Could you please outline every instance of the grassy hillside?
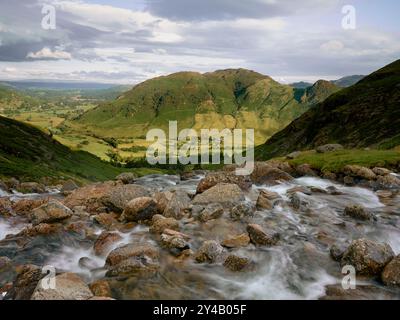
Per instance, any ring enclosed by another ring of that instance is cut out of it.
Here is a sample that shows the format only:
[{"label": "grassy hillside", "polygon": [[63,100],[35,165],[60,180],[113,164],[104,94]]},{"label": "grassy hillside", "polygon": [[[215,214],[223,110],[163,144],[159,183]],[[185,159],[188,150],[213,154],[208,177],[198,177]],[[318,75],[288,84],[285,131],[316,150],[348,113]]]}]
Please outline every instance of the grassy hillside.
[{"label": "grassy hillside", "polygon": [[363,79],[355,85],[340,91],[308,111],[283,130],[275,135],[264,145],[256,149],[256,154],[259,159],[269,158],[284,155],[296,150],[303,150],[312,149],[317,146],[329,143],[340,143],[349,148],[358,148],[370,146],[377,148],[392,148],[400,144],[400,59]]},{"label": "grassy hillside", "polygon": [[9,86],[0,84],[0,112],[5,110],[6,108],[11,110],[26,106],[36,106],[40,103],[35,99],[15,90]]},{"label": "grassy hillside", "polygon": [[[96,157],[88,153],[79,151],[73,151],[54,140],[47,134],[34,127],[8,118],[0,117],[0,176],[11,177],[16,177],[23,180],[34,180],[44,177],[51,177],[55,179],[66,178],[71,178],[83,181],[92,180],[90,181],[112,179],[124,170],[100,160]],[[139,170],[139,174],[147,173]]]},{"label": "grassy hillside", "polygon": [[280,84],[269,77],[252,71],[241,69],[230,69],[203,74],[191,72],[183,72],[149,80],[136,86],[113,102],[103,104],[80,117],[73,125],[79,126],[81,131],[87,130],[101,136],[120,138],[143,138],[148,130],[152,128],[167,129],[168,121],[177,120],[180,129],[187,128],[201,129],[206,128],[254,128],[256,132],[256,142],[261,143],[306,111],[311,104],[307,97],[302,100],[297,99],[296,90],[292,87]]}]

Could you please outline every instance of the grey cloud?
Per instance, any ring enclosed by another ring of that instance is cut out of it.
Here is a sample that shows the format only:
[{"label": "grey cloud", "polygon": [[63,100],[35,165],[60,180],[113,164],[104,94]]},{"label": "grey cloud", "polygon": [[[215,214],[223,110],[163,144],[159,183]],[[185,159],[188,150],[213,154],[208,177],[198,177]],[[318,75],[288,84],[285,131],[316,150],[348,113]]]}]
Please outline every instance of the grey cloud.
[{"label": "grey cloud", "polygon": [[305,0],[301,1],[295,0],[281,0],[277,1],[269,0],[215,0],[146,0],[148,10],[160,16],[180,20],[207,20],[245,18],[260,18],[282,16],[287,16],[302,10],[315,9],[332,5],[339,1],[333,0]]}]

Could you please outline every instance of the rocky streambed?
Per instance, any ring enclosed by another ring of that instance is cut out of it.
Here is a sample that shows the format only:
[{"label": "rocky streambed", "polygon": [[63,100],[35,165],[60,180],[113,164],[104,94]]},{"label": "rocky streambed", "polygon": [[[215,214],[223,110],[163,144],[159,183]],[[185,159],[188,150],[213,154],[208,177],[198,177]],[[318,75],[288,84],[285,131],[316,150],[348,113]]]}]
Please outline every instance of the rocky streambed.
[{"label": "rocky streambed", "polygon": [[[38,194],[12,194],[10,190],[0,190],[0,299],[355,299],[400,299],[400,293],[400,193],[400,182],[396,174],[387,170],[351,168],[341,177],[312,172],[305,167],[293,168],[274,163],[258,163],[252,177],[236,177],[229,167],[220,172],[195,172],[178,176],[157,175],[138,178],[125,174],[112,181],[90,185],[80,188],[74,187],[62,192],[51,189]],[[342,286],[342,267],[353,265],[357,273],[356,290],[345,290]],[[56,269],[56,288],[44,289],[42,283],[49,266]]]}]

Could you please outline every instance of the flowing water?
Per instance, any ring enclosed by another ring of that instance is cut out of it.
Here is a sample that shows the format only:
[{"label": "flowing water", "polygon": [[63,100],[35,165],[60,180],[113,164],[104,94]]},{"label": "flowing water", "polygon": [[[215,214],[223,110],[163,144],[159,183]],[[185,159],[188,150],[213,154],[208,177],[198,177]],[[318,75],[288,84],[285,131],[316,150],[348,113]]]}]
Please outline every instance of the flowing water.
[{"label": "flowing water", "polygon": [[[400,254],[400,194],[380,198],[378,193],[371,190],[358,187],[348,187],[330,181],[317,178],[301,178],[289,183],[284,183],[274,186],[256,185],[246,195],[246,200],[255,203],[259,190],[266,190],[278,193],[284,199],[273,210],[257,211],[251,222],[270,228],[280,233],[281,239],[277,246],[260,248],[252,245],[239,249],[233,249],[234,253],[251,259],[253,268],[244,272],[236,273],[229,271],[220,264],[199,264],[190,259],[183,262],[164,252],[161,257],[161,269],[157,277],[149,279],[140,279],[110,280],[114,297],[120,299],[318,299],[326,294],[326,286],[340,284],[343,277],[339,263],[332,260],[329,254],[330,247],[334,244],[348,245],[353,239],[364,238],[389,243],[396,254]],[[59,271],[67,271],[79,274],[89,282],[103,278],[105,274],[104,264],[106,255],[101,257],[95,255],[93,249],[93,241],[77,235],[61,234],[44,241],[39,239],[20,252],[16,252],[14,247],[7,243],[0,246],[0,255],[6,253],[18,262],[54,266]],[[245,232],[247,223],[239,222],[232,222],[227,212],[222,218],[202,224],[185,219],[181,220],[181,232],[191,235],[190,245],[194,251],[206,240],[222,241],[228,237]],[[137,183],[153,190],[184,190],[193,195],[201,176],[182,182],[178,176],[157,175],[141,178]],[[120,232],[122,239],[108,250],[130,243],[149,243],[157,245],[147,226],[139,225],[127,232]],[[350,204],[360,204],[372,211],[378,218],[377,222],[359,222],[343,215],[344,208]],[[298,186],[319,188],[309,195],[299,192],[295,194],[300,198],[303,207],[299,210],[294,210],[290,205],[289,190]],[[399,293],[391,291],[374,280],[364,280],[360,284],[372,287],[377,291],[373,298],[400,298]],[[0,240],[10,233],[16,233],[25,226],[0,219]],[[97,227],[93,227],[94,234],[98,235],[103,231]],[[13,195],[14,200],[22,195]],[[329,193],[335,187],[335,194]]]}]

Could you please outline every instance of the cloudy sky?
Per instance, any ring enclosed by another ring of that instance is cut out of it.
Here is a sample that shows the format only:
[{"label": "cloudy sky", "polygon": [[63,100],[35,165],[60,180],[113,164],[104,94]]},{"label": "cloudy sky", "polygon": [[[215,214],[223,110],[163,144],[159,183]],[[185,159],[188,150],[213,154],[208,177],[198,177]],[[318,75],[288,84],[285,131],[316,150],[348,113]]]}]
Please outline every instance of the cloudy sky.
[{"label": "cloudy sky", "polygon": [[[369,73],[400,57],[400,1],[396,0],[138,0],[0,0],[0,79],[49,79],[134,84],[149,78],[185,70],[204,72],[220,69],[244,67],[269,75],[282,82],[290,82],[302,80],[335,79],[345,75]],[[342,10],[345,5],[352,5],[356,11],[356,29],[343,29],[342,22],[345,15]],[[45,16],[42,11],[44,5],[52,5],[56,11],[55,29],[46,30],[42,26],[42,21]]]}]

